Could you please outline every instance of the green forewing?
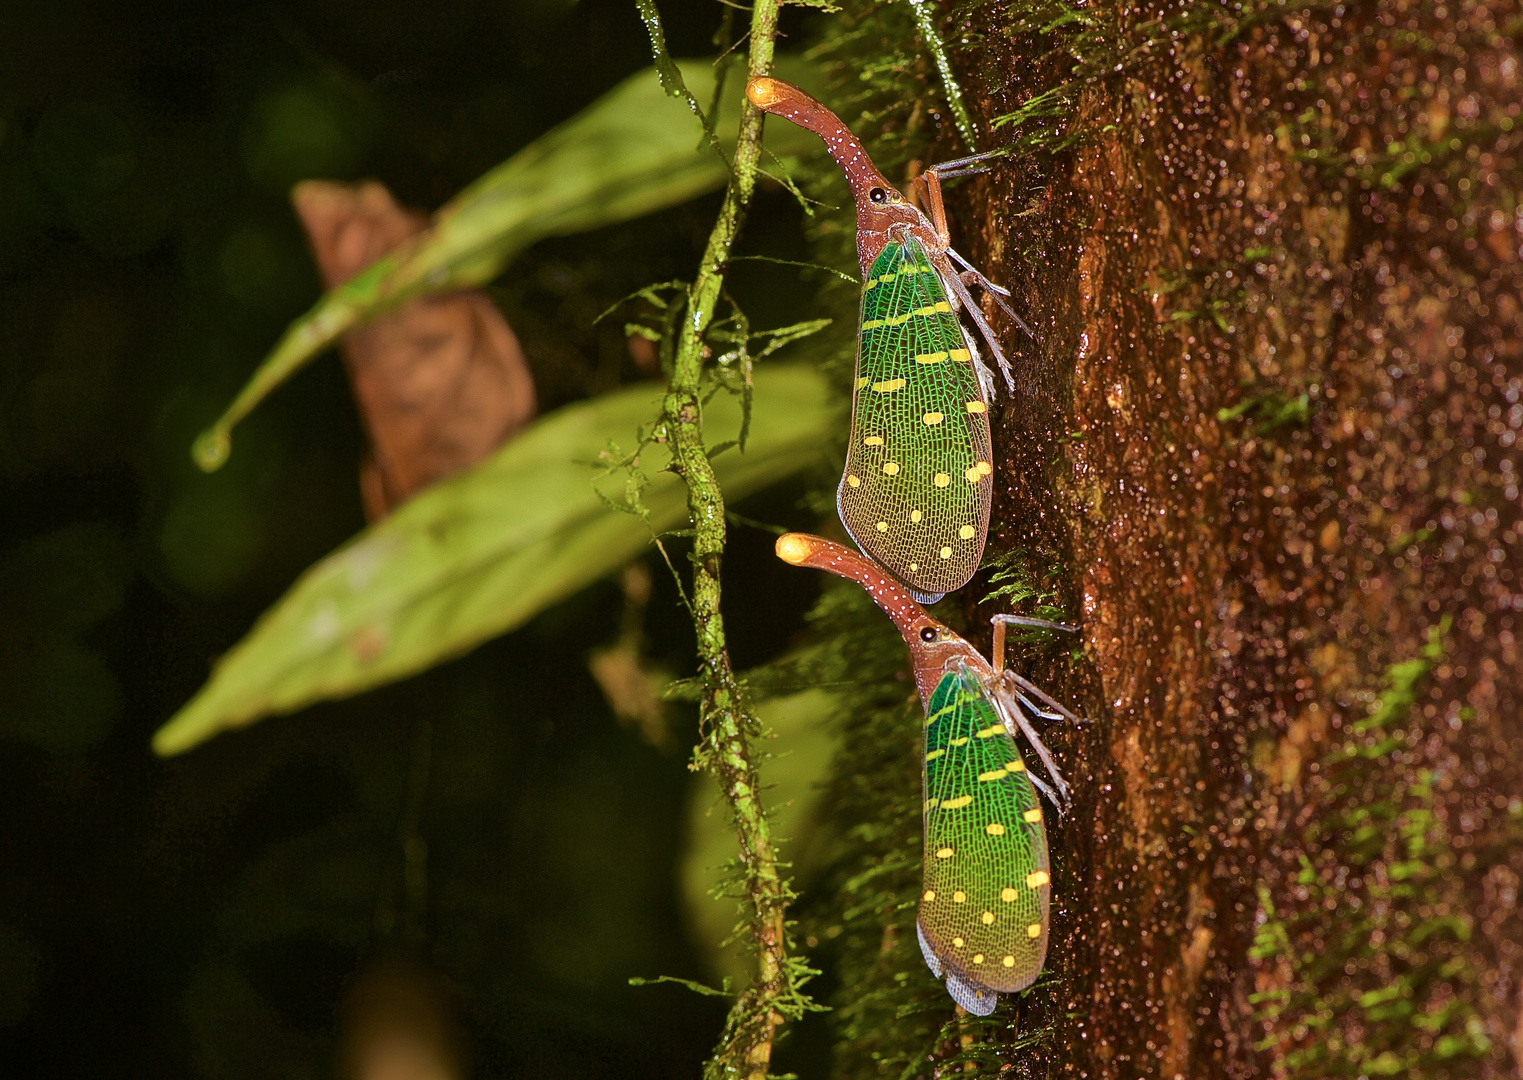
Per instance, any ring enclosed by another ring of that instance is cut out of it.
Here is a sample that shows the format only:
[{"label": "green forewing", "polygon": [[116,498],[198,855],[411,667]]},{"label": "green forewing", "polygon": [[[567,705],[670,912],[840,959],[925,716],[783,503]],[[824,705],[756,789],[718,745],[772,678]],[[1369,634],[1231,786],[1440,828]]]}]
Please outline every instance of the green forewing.
[{"label": "green forewing", "polygon": [[1041,809],[1016,745],[975,672],[961,665],[943,676],[929,702],[925,740],[923,889],[918,916],[922,940],[947,968],[971,985],[1007,994],[1029,986],[1041,969],[1046,951],[1051,875]]},{"label": "green forewing", "polygon": [[967,340],[941,282],[922,245],[911,236],[902,243],[888,243],[872,266],[863,290],[851,434],[837,505],[844,525],[861,549],[920,594],[943,594],[963,586],[977,569],[985,542],[992,484],[990,437],[986,408]]}]

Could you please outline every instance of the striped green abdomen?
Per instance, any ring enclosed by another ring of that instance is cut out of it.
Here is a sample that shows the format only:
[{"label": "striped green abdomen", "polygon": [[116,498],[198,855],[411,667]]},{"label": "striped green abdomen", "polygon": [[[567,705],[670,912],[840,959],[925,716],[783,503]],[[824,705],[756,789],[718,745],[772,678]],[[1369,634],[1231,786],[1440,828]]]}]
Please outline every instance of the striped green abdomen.
[{"label": "striped green abdomen", "polygon": [[970,985],[1006,994],[1027,988],[1042,969],[1046,949],[1050,895],[1050,869],[1041,809],[1016,746],[975,672],[961,666],[944,674],[929,702],[925,736],[923,888],[918,917],[922,940],[943,964]]},{"label": "striped green abdomen", "polygon": [[844,525],[861,549],[917,592],[934,596],[952,591],[966,583],[979,565],[986,537],[992,487],[992,461],[987,411],[966,339],[946,293],[921,244],[911,236],[903,243],[889,243],[873,264],[863,290],[850,442],[837,504]]}]

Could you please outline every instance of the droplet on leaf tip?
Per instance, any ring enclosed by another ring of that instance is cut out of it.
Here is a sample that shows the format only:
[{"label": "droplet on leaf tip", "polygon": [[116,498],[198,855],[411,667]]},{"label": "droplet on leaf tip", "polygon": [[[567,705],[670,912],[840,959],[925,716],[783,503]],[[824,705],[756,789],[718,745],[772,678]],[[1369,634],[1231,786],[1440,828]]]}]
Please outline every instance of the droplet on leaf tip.
[{"label": "droplet on leaf tip", "polygon": [[230,435],[224,427],[218,425],[202,433],[195,441],[192,448],[192,457],[199,468],[206,472],[217,471],[226,461],[230,452]]}]

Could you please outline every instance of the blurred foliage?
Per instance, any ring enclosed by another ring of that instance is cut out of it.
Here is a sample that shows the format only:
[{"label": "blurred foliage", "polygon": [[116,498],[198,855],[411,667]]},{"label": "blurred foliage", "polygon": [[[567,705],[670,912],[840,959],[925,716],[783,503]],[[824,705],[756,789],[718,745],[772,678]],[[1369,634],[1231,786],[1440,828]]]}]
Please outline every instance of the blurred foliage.
[{"label": "blurred foliage", "polygon": [[[311,568],[217,666],[208,685],[154,737],[159,754],[181,753],[219,732],[328,698],[342,697],[417,673],[513,628],[641,554],[655,538],[687,523],[686,503],[676,477],[651,462],[630,477],[605,475],[624,456],[609,444],[622,433],[633,443],[638,428],[654,416],[660,388],[643,386],[564,408],[535,422],[480,466],[425,490],[340,550]],[[791,365],[758,370],[750,417],[754,430],[746,452],[717,455],[715,469],[732,498],[743,496],[820,463],[819,447],[838,415],[826,405],[824,383],[810,367]],[[720,393],[705,410],[705,426],[716,443],[741,428],[740,401]],[[626,484],[638,502],[621,512]]]},{"label": "blurred foliage", "polygon": [[80,522],[37,536],[15,548],[0,564],[0,606],[9,614],[10,639],[0,657],[0,734],[54,751],[85,750],[103,740],[122,710],[122,690],[103,654],[80,640],[91,629],[123,607],[131,568],[123,540],[108,525]]},{"label": "blurred foliage", "polygon": [[[513,257],[537,239],[600,228],[676,204],[723,185],[728,175],[724,160],[704,145],[701,126],[684,104],[668,96],[652,71],[640,72],[467,187],[436,214],[430,228],[327,294],[286,332],[227,411],[197,441],[192,456],[207,471],[221,467],[229,454],[231,427],[304,364],[334,344],[344,332],[411,299],[481,285],[498,276]],[[711,120],[726,132],[735,129],[743,87],[736,79],[721,90],[706,61],[689,61],[692,92],[720,104]],[[297,131],[296,142],[325,136],[322,113],[299,112],[268,124],[271,131]],[[246,238],[234,252],[229,278],[257,280],[264,269],[256,238]],[[790,155],[806,145],[804,133],[790,125],[776,125],[773,152]],[[809,66],[799,59],[780,60],[779,73],[808,82]],[[261,161],[281,160],[288,147],[262,145]],[[299,95],[271,108],[305,108]]]},{"label": "blurred foliage", "polygon": [[[239,452],[215,477],[196,472],[184,450],[319,288],[285,192],[295,179],[381,177],[403,203],[435,207],[650,63],[633,6],[614,0],[386,5],[92,6],[64,0],[0,10],[0,611],[0,811],[14,825],[0,842],[0,1061],[15,1075],[327,1076],[343,989],[381,958],[402,951],[451,982],[477,1075],[662,1077],[695,1073],[719,1030],[724,1006],[670,987],[630,988],[630,974],[706,977],[684,924],[677,881],[689,773],[613,717],[585,665],[587,652],[614,637],[621,605],[615,586],[599,582],[469,655],[412,680],[216,741],[181,763],[145,755],[148,736],[204,682],[208,661],[227,650],[302,570],[362,528],[353,472],[364,442],[338,364],[312,365],[242,425]],[[489,290],[522,338],[546,412],[648,376],[630,356],[623,330],[595,317],[647,282],[688,276],[712,214],[712,196],[586,234],[535,242]],[[774,569],[767,534],[739,529],[727,581],[737,663],[758,665],[782,648],[816,586]],[[759,328],[830,314],[799,274],[748,261],[731,274],[732,291]],[[646,558],[655,587],[644,628],[653,665],[686,671],[692,642],[665,564]],[[746,253],[804,261],[810,254],[791,195],[768,191],[746,236]],[[673,50],[684,56],[709,51],[720,8],[680,0],[662,5]],[[797,484],[740,504],[747,517],[790,519]],[[670,706],[676,744],[694,739],[692,713]]]},{"label": "blurred foliage", "polygon": [[1370,714],[1351,726],[1351,738],[1333,748],[1319,766],[1334,795],[1328,812],[1309,823],[1304,842],[1316,857],[1301,856],[1296,910],[1278,911],[1265,886],[1260,886],[1261,913],[1251,954],[1270,972],[1252,1001],[1268,1035],[1263,1044],[1299,1078],[1363,1075],[1438,1078],[1470,1076],[1492,1047],[1473,1002],[1478,975],[1461,948],[1473,934],[1462,890],[1450,870],[1458,859],[1449,826],[1435,808],[1435,770],[1404,770],[1401,754],[1417,741],[1406,727],[1431,671],[1444,660],[1452,619],[1446,614],[1430,628],[1420,656],[1391,665]]},{"label": "blurred foliage", "polygon": [[[765,799],[782,860],[791,865],[792,887],[807,894],[817,877],[821,836],[827,825],[821,818],[821,788],[836,747],[836,735],[829,721],[840,705],[832,690],[812,687],[759,702],[755,709],[765,734],[753,743],[766,784]],[[732,987],[746,984],[753,966],[730,941],[738,920],[739,897],[734,881],[736,870],[735,841],[716,782],[706,774],[694,787],[689,797],[685,854],[681,872],[684,905],[695,944],[711,970],[714,985],[726,979]]]}]

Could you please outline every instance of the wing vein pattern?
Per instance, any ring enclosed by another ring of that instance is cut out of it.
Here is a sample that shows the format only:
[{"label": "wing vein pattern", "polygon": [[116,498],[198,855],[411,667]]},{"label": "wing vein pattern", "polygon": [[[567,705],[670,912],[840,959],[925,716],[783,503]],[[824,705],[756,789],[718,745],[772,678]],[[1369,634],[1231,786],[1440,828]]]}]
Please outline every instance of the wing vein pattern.
[{"label": "wing vein pattern", "polygon": [[935,596],[962,587],[978,567],[986,537],[992,490],[992,461],[987,407],[974,367],[972,351],[946,291],[922,244],[912,236],[887,244],[873,264],[863,289],[851,435],[837,504],[843,523],[860,548],[917,592]]},{"label": "wing vein pattern", "polygon": [[1047,944],[1050,897],[1050,868],[1041,808],[1019,751],[976,673],[960,663],[941,678],[928,707],[925,735],[923,887],[917,925],[927,961],[938,976],[937,962],[944,968],[949,992],[971,1011],[986,1014],[994,1005],[994,993],[1013,993],[1028,987],[1042,968]]}]

